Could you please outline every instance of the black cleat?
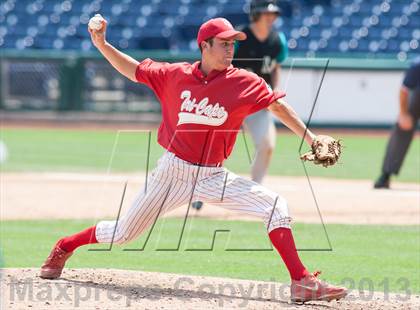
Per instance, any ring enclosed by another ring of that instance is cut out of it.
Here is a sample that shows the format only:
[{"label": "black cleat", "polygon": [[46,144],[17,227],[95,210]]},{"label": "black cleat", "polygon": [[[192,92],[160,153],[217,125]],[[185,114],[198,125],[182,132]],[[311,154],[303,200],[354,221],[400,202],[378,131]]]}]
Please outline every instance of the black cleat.
[{"label": "black cleat", "polygon": [[377,180],[374,184],[374,188],[377,189],[389,189],[390,187],[390,176],[387,174],[382,174]]},{"label": "black cleat", "polygon": [[193,202],[191,206],[198,211],[202,208],[203,204],[203,202],[201,201],[197,201]]}]

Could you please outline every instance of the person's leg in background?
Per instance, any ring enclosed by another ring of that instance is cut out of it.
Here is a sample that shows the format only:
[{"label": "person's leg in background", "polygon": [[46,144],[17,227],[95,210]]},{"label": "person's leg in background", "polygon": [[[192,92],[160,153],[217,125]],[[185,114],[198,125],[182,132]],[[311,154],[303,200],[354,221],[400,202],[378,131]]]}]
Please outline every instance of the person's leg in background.
[{"label": "person's leg in background", "polygon": [[255,148],[255,156],[252,163],[251,172],[251,179],[258,183],[262,183],[263,179],[267,173],[269,165],[271,161],[276,142],[276,129],[272,115],[268,110],[264,109],[247,117],[244,122],[246,130],[249,132],[253,140]]},{"label": "person's leg in background", "polygon": [[382,173],[375,183],[374,188],[390,188],[390,179],[392,175],[398,175],[399,172],[412,140],[417,127],[417,123],[420,117],[420,96],[418,91],[416,92],[410,92],[410,98],[409,113],[413,119],[411,128],[404,130],[399,126],[398,121],[395,125],[391,133],[382,167]]}]

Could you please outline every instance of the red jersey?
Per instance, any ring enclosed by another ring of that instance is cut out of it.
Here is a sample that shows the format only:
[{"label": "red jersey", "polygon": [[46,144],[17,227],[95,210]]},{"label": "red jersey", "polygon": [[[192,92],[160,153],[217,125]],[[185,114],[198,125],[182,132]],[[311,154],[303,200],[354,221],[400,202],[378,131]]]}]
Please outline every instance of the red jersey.
[{"label": "red jersey", "polygon": [[286,95],[272,90],[263,79],[251,72],[231,66],[222,71],[213,70],[205,77],[199,69],[200,61],[193,64],[185,63],[171,63],[156,62],[150,59],[146,59],[138,65],[136,72],[136,78],[139,83],[144,83],[152,89],[160,101],[162,108],[162,120],[158,133],[158,142],[166,149],[182,159],[194,164],[211,165],[223,162],[231,153],[238,133],[245,117],[267,107],[276,100]]}]

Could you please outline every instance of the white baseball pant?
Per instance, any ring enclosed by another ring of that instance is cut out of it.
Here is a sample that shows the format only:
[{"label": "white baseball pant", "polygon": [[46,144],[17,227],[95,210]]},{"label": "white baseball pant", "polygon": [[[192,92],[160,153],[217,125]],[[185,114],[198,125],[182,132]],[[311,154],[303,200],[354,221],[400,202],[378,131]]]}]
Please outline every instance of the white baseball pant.
[{"label": "white baseball pant", "polygon": [[173,153],[167,152],[158,160],[158,165],[152,172],[148,180],[147,192],[140,191],[127,214],[117,221],[100,221],[96,227],[96,239],[101,243],[111,243],[122,244],[134,240],[154,223],[158,217],[171,210],[189,203],[193,194],[193,201],[198,200],[232,210],[255,216],[262,219],[267,228],[268,232],[279,227],[290,228],[291,219],[289,215],[286,200],[274,192],[264,187],[259,184],[236,175],[223,167],[203,167],[194,165],[177,157]]},{"label": "white baseball pant", "polygon": [[267,172],[276,143],[276,130],[272,114],[269,110],[263,109],[247,117],[244,122],[244,126],[251,136],[255,146],[255,156],[253,160],[251,170],[252,180],[260,184]]}]

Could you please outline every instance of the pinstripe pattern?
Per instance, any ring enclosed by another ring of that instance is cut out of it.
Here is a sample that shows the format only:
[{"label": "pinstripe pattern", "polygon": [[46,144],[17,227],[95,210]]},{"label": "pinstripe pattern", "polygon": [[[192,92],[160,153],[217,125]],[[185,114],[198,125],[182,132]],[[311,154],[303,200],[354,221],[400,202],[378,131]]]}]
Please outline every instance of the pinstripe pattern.
[{"label": "pinstripe pattern", "polygon": [[[288,212],[287,202],[284,198],[255,182],[243,178],[225,169],[223,173],[203,180],[197,184],[196,193],[200,201],[211,203],[219,206],[225,208],[261,218],[264,222],[269,232],[274,229],[280,227],[290,228],[291,219]],[[221,199],[223,193],[223,202]]]},{"label": "pinstripe pattern", "polygon": [[198,167],[178,158],[173,153],[167,152],[158,160],[158,165],[153,171],[148,180],[148,189],[146,193],[142,188],[128,211],[119,221],[100,221],[96,227],[96,238],[101,243],[110,243],[123,244],[136,238],[151,226],[158,217],[171,210],[189,203],[192,193],[194,196],[193,200],[198,200],[218,205],[224,208],[251,215],[261,218],[264,222],[269,232],[274,229],[280,227],[290,228],[291,219],[288,214],[287,204],[284,198],[256,183],[238,176],[222,167]]}]

